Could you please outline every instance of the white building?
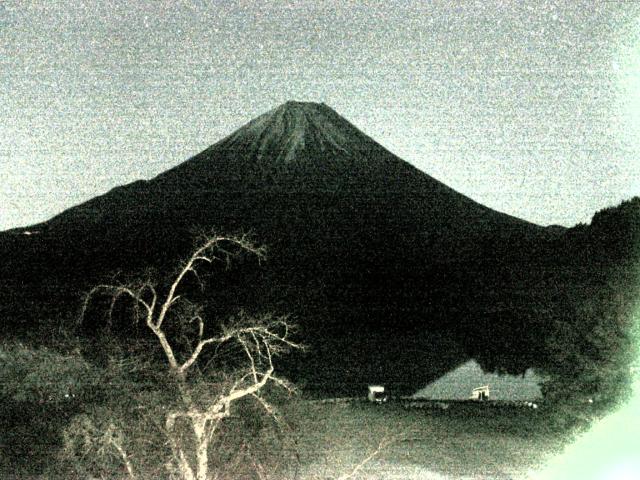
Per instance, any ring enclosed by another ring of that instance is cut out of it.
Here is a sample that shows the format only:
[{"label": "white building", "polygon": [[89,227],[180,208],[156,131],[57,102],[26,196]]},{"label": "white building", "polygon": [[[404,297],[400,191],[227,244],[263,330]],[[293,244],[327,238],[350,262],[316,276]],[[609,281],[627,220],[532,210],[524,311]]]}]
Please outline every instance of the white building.
[{"label": "white building", "polygon": [[388,397],[385,391],[385,387],[378,385],[370,385],[368,388],[368,395],[367,397],[370,402],[378,403],[382,403],[387,401]]},{"label": "white building", "polygon": [[485,386],[474,388],[470,397],[470,399],[475,400],[481,401],[488,400],[490,395],[489,385],[485,385]]}]

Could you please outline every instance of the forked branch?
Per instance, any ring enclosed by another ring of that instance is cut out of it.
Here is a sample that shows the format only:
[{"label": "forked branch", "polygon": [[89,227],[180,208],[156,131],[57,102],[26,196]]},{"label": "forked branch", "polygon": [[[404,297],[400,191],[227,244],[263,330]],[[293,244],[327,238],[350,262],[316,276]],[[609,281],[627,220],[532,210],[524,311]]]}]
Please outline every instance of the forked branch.
[{"label": "forked branch", "polygon": [[204,347],[210,344],[219,344],[227,341],[233,336],[232,332],[219,337],[203,338],[205,326],[203,317],[198,313],[191,319],[198,321],[198,337],[195,347],[182,363],[178,359],[173,347],[163,329],[163,323],[172,309],[182,297],[178,292],[187,274],[191,272],[199,279],[196,269],[199,263],[211,264],[216,261],[228,262],[234,254],[228,249],[222,247],[227,244],[237,248],[239,252],[243,251],[256,255],[260,261],[264,256],[264,248],[255,246],[246,236],[235,237],[225,236],[214,236],[205,238],[184,263],[168,288],[166,295],[160,297],[156,286],[150,280],[137,285],[115,285],[103,284],[95,286],[85,297],[80,317],[82,322],[93,298],[101,293],[111,296],[108,312],[108,320],[110,325],[115,306],[120,298],[127,297],[132,301],[137,312],[140,308],[144,313],[145,324],[157,338],[167,359],[170,369],[179,375],[183,375],[197,360]]},{"label": "forked branch", "polygon": [[[274,357],[292,349],[302,348],[291,336],[293,331],[287,317],[277,317],[268,314],[258,317],[251,317],[242,312],[234,321],[222,326],[217,335],[209,335],[202,308],[190,303],[185,297],[184,280],[190,272],[202,286],[197,269],[200,264],[212,264],[218,261],[228,262],[236,250],[255,254],[260,260],[264,255],[264,249],[255,246],[245,237],[214,236],[205,239],[182,265],[163,294],[155,283],[145,282],[135,285],[97,285],[86,295],[81,318],[85,316],[93,296],[103,293],[111,297],[108,312],[110,323],[117,301],[124,296],[130,299],[136,311],[142,312],[147,326],[159,342],[165,355],[170,372],[178,388],[178,403],[164,413],[164,426],[173,458],[166,467],[187,480],[206,480],[210,478],[208,467],[208,447],[220,422],[230,415],[234,403],[245,397],[253,397],[270,416],[277,419],[275,409],[259,394],[269,381],[290,391],[292,387],[284,380],[275,376]],[[238,372],[234,381],[216,395],[195,393],[194,384],[189,373],[207,348],[215,346],[214,355],[221,346],[232,343],[238,345],[244,353],[244,368]],[[173,345],[178,343],[165,326],[169,314],[183,323],[195,325],[194,337],[185,343],[191,346],[177,355]],[[124,451],[113,445],[122,457],[129,474],[133,477],[133,470]],[[180,433],[185,425],[190,427],[191,437]]]}]

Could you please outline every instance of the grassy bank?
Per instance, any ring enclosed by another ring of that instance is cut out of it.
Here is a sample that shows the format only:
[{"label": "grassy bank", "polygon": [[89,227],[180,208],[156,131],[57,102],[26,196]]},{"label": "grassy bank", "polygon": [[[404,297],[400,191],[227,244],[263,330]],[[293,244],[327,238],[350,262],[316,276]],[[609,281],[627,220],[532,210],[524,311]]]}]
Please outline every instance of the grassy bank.
[{"label": "grassy bank", "polygon": [[[291,428],[284,431],[288,452],[272,450],[282,461],[278,472],[265,478],[308,480],[335,479],[351,472],[364,460],[371,457],[351,478],[362,479],[495,479],[522,478],[530,471],[542,465],[546,458],[562,449],[568,435],[550,430],[546,412],[518,407],[499,407],[468,403],[452,404],[447,410],[433,409],[407,409],[398,403],[376,405],[365,402],[325,403],[295,400],[281,406],[282,414]],[[70,419],[61,412],[13,412],[24,416],[25,424],[23,431],[7,424],[3,432],[4,454],[12,453],[13,463],[0,462],[3,478],[37,472],[45,463],[54,461],[59,441],[57,430]],[[38,425],[49,427],[45,431],[36,429]]]},{"label": "grassy bank", "polygon": [[516,407],[494,408],[471,404],[458,404],[446,410],[421,410],[405,409],[400,404],[374,405],[364,402],[329,404],[298,402],[288,407],[289,418],[296,418],[295,428],[300,459],[300,478],[336,478],[351,471],[364,459],[370,456],[382,444],[379,453],[358,472],[358,478],[517,478],[538,467],[552,454],[561,450],[568,436],[551,432],[544,412]]}]

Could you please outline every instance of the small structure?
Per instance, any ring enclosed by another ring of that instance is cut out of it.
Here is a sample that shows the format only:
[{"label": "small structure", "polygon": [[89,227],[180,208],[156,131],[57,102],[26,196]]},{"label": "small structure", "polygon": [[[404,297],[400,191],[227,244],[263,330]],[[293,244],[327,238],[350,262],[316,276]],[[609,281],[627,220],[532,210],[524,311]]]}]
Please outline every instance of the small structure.
[{"label": "small structure", "polygon": [[368,395],[367,397],[370,402],[377,403],[382,403],[387,402],[388,396],[385,391],[385,387],[378,385],[370,385],[368,388]]},{"label": "small structure", "polygon": [[489,387],[490,386],[486,385],[485,386],[474,388],[470,397],[470,399],[480,401],[484,401],[489,399],[490,391],[489,392]]}]

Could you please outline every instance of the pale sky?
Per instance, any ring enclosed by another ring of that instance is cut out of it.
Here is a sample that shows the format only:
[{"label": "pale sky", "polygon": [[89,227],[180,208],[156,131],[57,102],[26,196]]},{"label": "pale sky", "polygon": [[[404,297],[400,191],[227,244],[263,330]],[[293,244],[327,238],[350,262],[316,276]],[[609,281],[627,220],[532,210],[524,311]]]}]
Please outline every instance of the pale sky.
[{"label": "pale sky", "polygon": [[295,2],[168,0],[126,2],[114,0],[0,0],[0,230],[35,223],[121,184],[156,175],[206,148],[254,117],[290,99],[325,102],[387,148],[435,178],[487,206],[541,224],[587,222],[595,211],[640,193],[640,2],[595,0],[583,1],[392,1],[370,2],[306,0]]}]

